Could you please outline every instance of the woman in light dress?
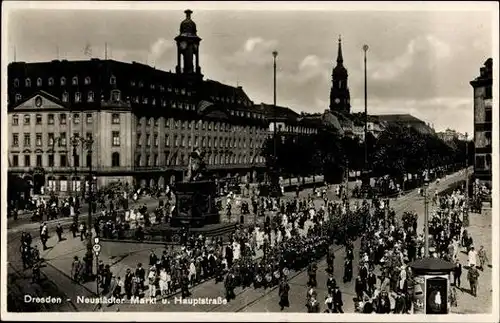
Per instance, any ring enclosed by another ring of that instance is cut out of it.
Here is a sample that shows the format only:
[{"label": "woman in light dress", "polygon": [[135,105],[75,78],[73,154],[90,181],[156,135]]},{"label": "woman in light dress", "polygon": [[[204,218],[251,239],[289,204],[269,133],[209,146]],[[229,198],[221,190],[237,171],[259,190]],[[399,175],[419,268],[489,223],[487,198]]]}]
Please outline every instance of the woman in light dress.
[{"label": "woman in light dress", "polygon": [[163,296],[167,294],[168,292],[168,291],[167,272],[166,272],[165,268],[162,268],[159,275],[159,281],[160,291],[160,295]]},{"label": "woman in light dress", "polygon": [[152,266],[149,271],[148,277],[148,281],[149,291],[150,298],[155,298],[156,296],[156,278],[157,278],[156,274],[156,270],[155,266]]}]

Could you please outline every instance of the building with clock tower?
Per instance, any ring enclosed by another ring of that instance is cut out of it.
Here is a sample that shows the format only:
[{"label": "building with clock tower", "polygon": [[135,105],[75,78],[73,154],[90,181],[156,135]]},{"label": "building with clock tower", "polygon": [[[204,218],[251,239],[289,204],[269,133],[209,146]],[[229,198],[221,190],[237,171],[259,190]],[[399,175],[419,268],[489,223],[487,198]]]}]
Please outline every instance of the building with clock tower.
[{"label": "building with clock tower", "polygon": [[348,86],[348,74],[347,70],[343,65],[343,60],[341,40],[339,35],[338,45],[338,49],[337,64],[334,68],[332,72],[332,85],[330,95],[330,103],[329,107],[332,112],[340,113],[346,115],[350,113],[350,94]]},{"label": "building with clock tower", "polygon": [[199,46],[201,38],[197,36],[197,31],[196,24],[191,19],[192,10],[183,11],[186,15],[186,19],[180,23],[180,34],[175,39],[177,46],[177,60],[176,73],[179,74],[196,75],[202,78],[201,69],[199,65]]}]

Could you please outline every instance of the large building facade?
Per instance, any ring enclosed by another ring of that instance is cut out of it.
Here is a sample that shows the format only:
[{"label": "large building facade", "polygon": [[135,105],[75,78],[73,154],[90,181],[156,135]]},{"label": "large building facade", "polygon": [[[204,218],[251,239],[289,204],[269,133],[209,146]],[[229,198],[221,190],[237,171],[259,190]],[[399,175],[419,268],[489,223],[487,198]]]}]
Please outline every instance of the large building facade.
[{"label": "large building facade", "polygon": [[493,79],[492,81],[493,62],[492,58],[488,58],[480,69],[480,75],[470,82],[471,86],[473,87],[474,107],[474,142],[475,150],[474,177],[481,183],[483,183],[491,188],[492,172],[492,89]]},{"label": "large building facade", "polygon": [[269,111],[252,102],[241,87],[234,87],[210,80],[204,80],[199,64],[200,42],[195,24],[191,19],[192,11],[186,10],[186,17],[180,26],[180,33],[175,39],[178,51],[178,62],[174,73],[159,70],[143,64],[94,59],[83,61],[56,61],[36,63],[13,62],[8,67],[9,169],[9,173],[30,179],[37,194],[42,188],[62,192],[77,191],[88,185],[86,181],[91,165],[99,187],[119,180],[137,186],[160,186],[182,180],[186,172],[190,153],[197,148],[204,152],[208,170],[216,177],[236,177],[243,181],[254,181],[262,179],[265,163],[261,148],[270,134]]}]

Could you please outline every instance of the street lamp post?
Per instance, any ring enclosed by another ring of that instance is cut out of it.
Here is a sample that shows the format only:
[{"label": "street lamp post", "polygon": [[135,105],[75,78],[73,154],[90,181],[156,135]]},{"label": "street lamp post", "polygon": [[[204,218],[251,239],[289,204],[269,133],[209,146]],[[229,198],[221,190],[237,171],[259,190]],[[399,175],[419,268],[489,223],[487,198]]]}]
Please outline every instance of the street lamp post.
[{"label": "street lamp post", "polygon": [[[367,108],[367,52],[369,48],[367,44],[363,45],[364,57],[364,163],[365,173],[367,176],[368,172],[368,157],[367,136],[367,125],[368,121]],[[365,180],[366,182],[366,177]]]},{"label": "street lamp post", "polygon": [[94,141],[91,136],[85,139],[81,138],[81,141],[90,155],[90,159],[88,164],[89,170],[89,198],[88,203],[89,207],[88,214],[88,232],[87,243],[86,260],[86,264],[87,274],[90,279],[93,273],[93,251],[92,228],[93,223],[92,216],[94,195],[93,188],[94,182],[94,178],[92,172],[92,146]]},{"label": "street lamp post", "polygon": [[469,178],[468,167],[469,169],[468,148],[469,144],[468,143],[468,133],[465,133],[465,167],[466,185],[465,190],[466,204],[465,202],[464,219],[463,223],[466,228],[469,224]]},{"label": "street lamp post", "polygon": [[279,185],[278,163],[277,148],[277,116],[276,97],[277,93],[276,88],[276,69],[277,67],[276,60],[278,53],[276,50],[272,52],[273,58],[273,120],[273,163],[273,167],[271,177],[271,181],[270,192],[274,195],[278,195]]},{"label": "street lamp post", "polygon": [[76,186],[76,180],[78,172],[77,171],[77,167],[79,166],[79,162],[77,152],[77,148],[79,145],[80,141],[80,137],[74,134],[71,138],[71,143],[73,147],[73,158],[74,174],[74,178],[71,182],[71,191],[75,193],[75,199],[76,197]]},{"label": "street lamp post", "polygon": [[428,192],[429,178],[428,169],[424,180],[424,236],[425,248],[424,257],[428,258],[429,256],[429,219],[428,198]]}]

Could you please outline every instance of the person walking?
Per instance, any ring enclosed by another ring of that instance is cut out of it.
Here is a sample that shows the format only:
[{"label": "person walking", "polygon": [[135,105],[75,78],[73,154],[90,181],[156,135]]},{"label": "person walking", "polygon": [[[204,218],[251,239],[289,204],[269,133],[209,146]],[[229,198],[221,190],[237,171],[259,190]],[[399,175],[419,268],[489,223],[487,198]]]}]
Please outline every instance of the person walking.
[{"label": "person walking", "polygon": [[469,267],[476,266],[477,264],[477,252],[476,252],[474,247],[472,245],[468,253],[468,265]]},{"label": "person walking", "polygon": [[456,259],[455,265],[453,270],[454,278],[454,283],[453,285],[459,288],[460,288],[461,282],[462,269],[462,265],[460,264],[459,259]]},{"label": "person walking", "polygon": [[475,267],[475,265],[472,265],[469,270],[468,273],[468,278],[470,286],[470,290],[471,294],[475,297],[477,297],[477,284],[478,278],[480,275],[478,271]]},{"label": "person walking", "polygon": [[481,245],[479,250],[477,254],[479,258],[479,264],[478,268],[482,271],[484,270],[484,266],[487,262],[489,265],[489,261],[486,252],[487,251],[483,248],[485,247]]},{"label": "person walking", "polygon": [[59,242],[62,241],[63,228],[62,227],[60,223],[58,221],[58,223],[56,227],[56,233],[58,237],[58,240]]}]

